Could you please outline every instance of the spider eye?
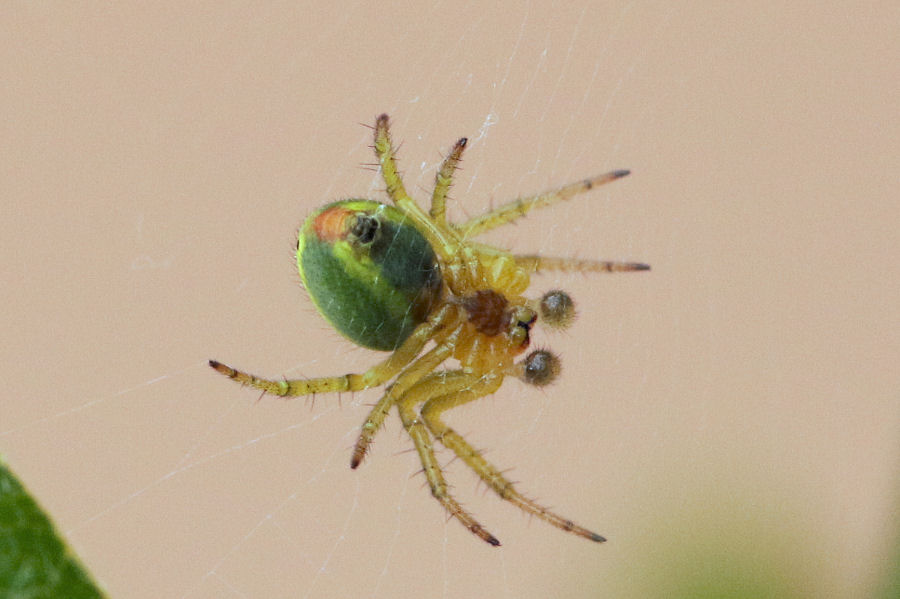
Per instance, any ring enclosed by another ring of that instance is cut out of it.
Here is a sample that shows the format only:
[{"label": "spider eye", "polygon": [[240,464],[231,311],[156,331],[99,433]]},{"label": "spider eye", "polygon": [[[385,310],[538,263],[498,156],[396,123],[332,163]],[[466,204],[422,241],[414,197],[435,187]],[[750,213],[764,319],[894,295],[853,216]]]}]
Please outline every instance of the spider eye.
[{"label": "spider eye", "polygon": [[523,363],[523,373],[521,378],[527,383],[537,386],[544,386],[553,382],[558,376],[561,370],[561,364],[559,358],[547,350],[535,350],[528,354]]},{"label": "spider eye", "polygon": [[551,290],[542,297],[540,304],[540,311],[541,317],[548,326],[563,329],[568,328],[574,320],[576,314],[573,301],[567,293],[561,290]]}]

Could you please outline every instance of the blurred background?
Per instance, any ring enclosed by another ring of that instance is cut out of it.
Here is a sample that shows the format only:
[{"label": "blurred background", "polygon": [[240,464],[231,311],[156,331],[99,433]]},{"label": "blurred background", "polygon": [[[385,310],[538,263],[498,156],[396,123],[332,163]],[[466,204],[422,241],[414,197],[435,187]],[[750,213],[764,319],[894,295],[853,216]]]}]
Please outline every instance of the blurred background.
[{"label": "blurred background", "polygon": [[[0,26],[3,312],[5,386],[0,451],[52,515],[97,579],[116,597],[889,597],[888,576],[897,571],[900,492],[900,279],[897,7],[890,3],[749,3],[732,5],[648,3],[350,3],[164,3],[97,6],[15,2],[3,4]],[[533,279],[533,294],[562,286],[578,301],[579,319],[566,333],[538,332],[536,344],[551,347],[565,360],[562,380],[542,392],[509,380],[496,395],[453,412],[447,419],[531,496],[610,539],[599,547],[530,519],[484,490],[472,473],[441,451],[455,494],[504,545],[491,549],[445,515],[430,496],[398,419],[392,415],[362,468],[349,470],[350,449],[377,391],[288,401],[263,398],[213,373],[205,363],[210,357],[262,375],[299,377],[361,372],[382,356],[350,345],[324,323],[304,294],[291,257],[297,228],[310,210],[345,196],[382,198],[382,183],[371,170],[370,125],[381,111],[390,113],[408,190],[424,200],[442,156],[460,135],[470,139],[448,209],[459,220],[497,203],[615,168],[631,168],[633,175],[486,236],[487,241],[522,252],[649,262],[652,272],[612,276],[546,275]]]}]

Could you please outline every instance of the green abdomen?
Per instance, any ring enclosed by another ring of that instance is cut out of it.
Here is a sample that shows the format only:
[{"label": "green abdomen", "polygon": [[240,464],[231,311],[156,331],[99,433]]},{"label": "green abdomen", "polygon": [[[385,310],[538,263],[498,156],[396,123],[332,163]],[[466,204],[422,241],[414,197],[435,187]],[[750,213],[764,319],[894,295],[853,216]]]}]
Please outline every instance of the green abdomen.
[{"label": "green abdomen", "polygon": [[301,277],[317,308],[338,331],[357,344],[376,350],[392,350],[404,342],[416,327],[427,319],[441,292],[441,273],[433,251],[423,236],[396,208],[368,200],[347,200],[326,206],[309,217],[299,233],[297,259]]}]

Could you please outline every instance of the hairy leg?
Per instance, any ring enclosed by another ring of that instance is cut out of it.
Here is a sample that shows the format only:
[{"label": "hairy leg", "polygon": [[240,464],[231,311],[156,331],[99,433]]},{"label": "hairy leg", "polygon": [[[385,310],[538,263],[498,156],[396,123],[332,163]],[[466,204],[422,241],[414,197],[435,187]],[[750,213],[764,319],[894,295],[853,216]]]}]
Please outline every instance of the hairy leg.
[{"label": "hairy leg", "polygon": [[351,468],[357,468],[363,459],[374,437],[382,425],[393,404],[410,388],[431,373],[452,354],[453,347],[462,329],[462,325],[457,325],[454,330],[433,348],[405,369],[373,408],[362,426],[361,432],[353,451],[351,459]]},{"label": "hairy leg", "polygon": [[541,193],[536,195],[519,198],[458,225],[454,227],[459,233],[463,239],[467,239],[491,229],[504,225],[524,216],[533,209],[548,207],[558,202],[567,200],[579,194],[628,175],[630,171],[626,170],[617,170]]},{"label": "hairy leg", "polygon": [[463,151],[467,143],[467,138],[461,138],[456,143],[448,156],[446,157],[436,175],[435,186],[432,197],[430,216],[441,224],[446,226],[446,208],[445,210],[446,197],[452,182],[453,175],[458,166]]},{"label": "hairy leg", "polygon": [[456,388],[453,392],[440,395],[427,400],[421,411],[422,418],[433,436],[450,449],[471,468],[503,499],[563,530],[573,533],[596,542],[602,542],[607,540],[600,535],[586,529],[538,504],[519,493],[497,468],[491,464],[459,434],[444,423],[440,416],[445,411],[478,399],[496,390],[502,381],[502,377],[479,377],[457,371],[449,374],[440,387],[445,388]]},{"label": "hairy leg", "polygon": [[458,251],[458,244],[454,233],[446,225],[430,218],[407,193],[396,165],[395,152],[390,135],[389,126],[389,117],[385,114],[381,114],[376,120],[374,140],[374,148],[388,193],[395,205],[416,223],[417,227],[443,262],[451,262]]},{"label": "hairy leg", "polygon": [[346,374],[341,376],[307,379],[275,380],[264,379],[248,373],[238,370],[214,360],[209,360],[209,365],[218,372],[242,384],[254,387],[272,395],[283,396],[298,396],[310,394],[330,392],[356,391],[383,384],[392,378],[415,359],[440,324],[440,317],[435,317],[417,327],[402,345],[383,361],[361,374]]},{"label": "hairy leg", "polygon": [[[439,464],[434,453],[431,435],[415,409],[418,404],[429,401],[438,393],[457,392],[469,386],[473,375],[464,375],[460,370],[431,374],[411,388],[397,403],[403,425],[413,442],[417,451],[432,494],[451,515],[458,520],[471,532],[490,544],[496,546],[500,545],[499,540],[490,533],[470,514],[462,507],[450,493]],[[495,388],[502,382],[502,376],[496,376],[490,378]]]},{"label": "hairy leg", "polygon": [[537,255],[514,255],[515,263],[530,273],[551,270],[567,272],[624,272],[650,270],[650,266],[643,263],[612,261],[585,260],[572,258],[556,257],[549,257]]}]

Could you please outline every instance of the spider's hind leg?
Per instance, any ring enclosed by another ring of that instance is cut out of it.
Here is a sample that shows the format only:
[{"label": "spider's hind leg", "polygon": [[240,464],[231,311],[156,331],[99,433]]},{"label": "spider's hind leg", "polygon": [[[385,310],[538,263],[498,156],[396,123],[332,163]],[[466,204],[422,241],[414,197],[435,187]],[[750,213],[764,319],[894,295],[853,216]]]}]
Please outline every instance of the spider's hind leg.
[{"label": "spider's hind leg", "polygon": [[358,391],[373,386],[379,385],[392,376],[396,369],[387,361],[377,365],[362,374],[347,374],[338,376],[307,379],[293,379],[273,380],[261,378],[253,374],[238,370],[215,360],[209,360],[209,366],[221,374],[241,384],[262,390],[264,394],[269,394],[284,397],[289,397],[331,392]]},{"label": "spider's hind leg", "polygon": [[399,208],[406,201],[410,200],[397,168],[395,157],[395,152],[389,130],[389,118],[387,114],[381,114],[376,120],[374,140],[374,149],[380,165],[382,175],[387,187],[387,193]]},{"label": "spider's hind leg", "polygon": [[[457,250],[456,241],[446,225],[445,218],[432,218],[408,195],[397,167],[395,152],[389,129],[390,124],[388,115],[382,114],[376,120],[374,138],[374,149],[387,192],[396,207],[412,220],[421,233],[426,239],[439,259],[445,262],[451,261]],[[443,199],[450,185],[450,176],[455,169],[465,143],[461,139],[443,164],[436,183],[435,195],[440,196],[437,200],[438,211],[442,212]],[[440,180],[443,174],[445,181]]]},{"label": "spider's hind leg", "polygon": [[435,321],[420,324],[398,349],[386,359],[361,374],[347,374],[339,376],[302,379],[273,380],[261,378],[249,373],[238,370],[214,360],[209,360],[209,365],[218,372],[242,384],[259,389],[269,394],[286,397],[332,392],[357,391],[380,385],[392,378],[415,359],[435,330]]},{"label": "spider's hind leg", "polygon": [[457,168],[464,150],[467,143],[467,138],[461,138],[456,143],[449,154],[443,162],[435,177],[435,186],[432,197],[432,202],[430,212],[430,216],[442,226],[446,226],[446,197],[452,182],[453,175]]}]

